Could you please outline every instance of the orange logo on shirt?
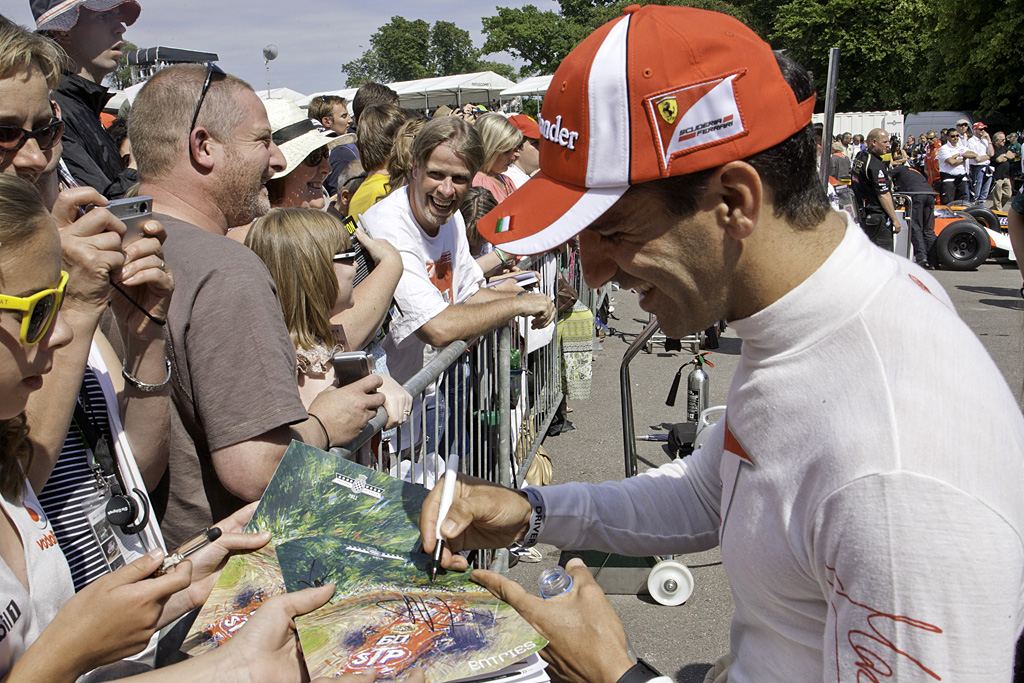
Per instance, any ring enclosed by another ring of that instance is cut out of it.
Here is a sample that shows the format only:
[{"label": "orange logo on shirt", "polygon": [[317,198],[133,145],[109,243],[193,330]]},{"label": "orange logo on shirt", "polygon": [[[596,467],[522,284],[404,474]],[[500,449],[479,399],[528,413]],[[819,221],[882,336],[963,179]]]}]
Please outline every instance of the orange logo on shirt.
[{"label": "orange logo on shirt", "polygon": [[447,303],[452,303],[453,299],[453,280],[452,257],[451,253],[446,251],[441,256],[436,262],[427,262],[426,264],[428,277],[438,290],[444,297]]}]

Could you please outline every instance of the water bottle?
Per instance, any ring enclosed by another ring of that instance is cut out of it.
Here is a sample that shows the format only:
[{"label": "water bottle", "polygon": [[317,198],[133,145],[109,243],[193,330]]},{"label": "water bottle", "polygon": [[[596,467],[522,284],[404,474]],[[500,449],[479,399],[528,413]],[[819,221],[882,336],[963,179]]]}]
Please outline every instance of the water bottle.
[{"label": "water bottle", "polygon": [[573,582],[572,578],[565,568],[559,566],[555,566],[547,569],[542,572],[538,579],[538,583],[542,597],[546,599],[558,596],[571,590]]}]

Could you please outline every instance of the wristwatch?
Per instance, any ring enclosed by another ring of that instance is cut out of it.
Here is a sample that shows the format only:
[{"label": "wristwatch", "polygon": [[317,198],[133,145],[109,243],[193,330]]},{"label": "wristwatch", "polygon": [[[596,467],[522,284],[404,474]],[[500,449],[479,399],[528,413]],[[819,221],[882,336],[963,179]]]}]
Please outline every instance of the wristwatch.
[{"label": "wristwatch", "polygon": [[636,664],[628,670],[619,678],[617,683],[649,683],[655,681],[667,683],[671,683],[671,679],[665,676],[643,660],[638,658]]}]

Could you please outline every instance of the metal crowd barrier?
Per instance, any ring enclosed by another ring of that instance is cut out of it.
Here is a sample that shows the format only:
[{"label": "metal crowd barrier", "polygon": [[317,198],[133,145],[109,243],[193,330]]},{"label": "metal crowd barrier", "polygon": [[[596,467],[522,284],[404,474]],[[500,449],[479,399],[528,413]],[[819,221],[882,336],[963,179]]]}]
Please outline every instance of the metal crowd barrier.
[{"label": "metal crowd barrier", "polygon": [[[540,345],[530,338],[542,333],[530,329],[528,320],[518,319],[472,341],[457,341],[439,350],[426,366],[403,386],[414,398],[414,408],[408,422],[390,433],[381,433],[388,417],[383,407],[348,446],[331,449],[334,454],[428,487],[443,476],[445,458],[451,451],[460,453],[460,471],[508,487],[521,486],[563,398],[561,375],[561,354],[553,323],[549,340]],[[538,259],[530,267],[540,272],[540,291],[554,298],[558,260],[553,256]],[[497,571],[507,571],[507,551],[503,550],[478,556],[476,566],[487,566]]]}]

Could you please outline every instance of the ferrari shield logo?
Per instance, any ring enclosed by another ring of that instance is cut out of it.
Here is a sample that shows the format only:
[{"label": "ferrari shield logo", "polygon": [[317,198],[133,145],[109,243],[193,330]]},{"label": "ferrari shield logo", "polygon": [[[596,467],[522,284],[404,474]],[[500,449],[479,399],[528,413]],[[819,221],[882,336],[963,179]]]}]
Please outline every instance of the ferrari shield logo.
[{"label": "ferrari shield logo", "polygon": [[675,122],[678,112],[678,105],[675,97],[669,97],[658,102],[657,108],[663,120],[670,125]]}]

